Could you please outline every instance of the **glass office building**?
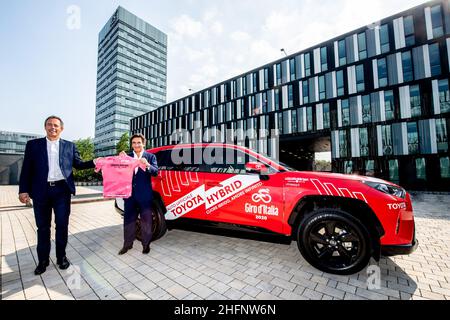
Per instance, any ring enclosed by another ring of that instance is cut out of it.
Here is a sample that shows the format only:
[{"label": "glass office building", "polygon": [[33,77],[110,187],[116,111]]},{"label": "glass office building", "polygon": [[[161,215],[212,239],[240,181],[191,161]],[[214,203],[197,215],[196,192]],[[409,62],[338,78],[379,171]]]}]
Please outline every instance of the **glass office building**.
[{"label": "glass office building", "polygon": [[25,150],[26,143],[30,140],[44,137],[43,135],[39,135],[24,133],[10,132],[4,131],[0,131],[0,154],[24,154]]},{"label": "glass office building", "polygon": [[166,103],[167,55],[167,38],[165,34],[121,7],[119,7],[103,28],[99,35],[95,128],[95,151],[97,156],[106,156],[116,154],[116,146],[122,135],[129,130],[130,119],[137,116],[155,109]]},{"label": "glass office building", "polygon": [[[332,156],[332,167],[334,172],[371,175],[398,183],[409,189],[450,190],[450,160],[448,134],[450,127],[450,101],[449,78],[450,52],[450,13],[448,0],[426,2],[427,3],[340,36],[233,78],[171,103],[131,120],[131,133],[144,133],[154,147],[169,144],[172,132],[180,128],[192,133],[198,127],[216,129],[223,133],[227,130],[267,129],[279,131],[279,145],[274,146],[270,139],[261,139],[260,135],[243,137],[232,135],[230,140],[225,134],[207,136],[205,140],[245,145],[259,152],[274,155],[277,147],[282,161],[299,170],[312,170],[312,153],[328,149]],[[205,136],[200,134],[200,141],[194,135],[193,142],[200,142]]]},{"label": "glass office building", "polygon": [[30,140],[45,137],[42,135],[4,131],[0,131],[0,185],[18,184],[24,156],[26,144]]}]

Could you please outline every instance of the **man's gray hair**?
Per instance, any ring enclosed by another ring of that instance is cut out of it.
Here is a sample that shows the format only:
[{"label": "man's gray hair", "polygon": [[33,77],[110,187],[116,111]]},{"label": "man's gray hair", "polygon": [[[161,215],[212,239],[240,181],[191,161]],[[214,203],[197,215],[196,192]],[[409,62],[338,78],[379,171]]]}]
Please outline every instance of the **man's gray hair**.
[{"label": "man's gray hair", "polygon": [[48,120],[52,119],[56,119],[60,121],[61,127],[64,127],[64,123],[62,119],[60,117],[53,115],[48,117],[47,117],[44,123],[44,127],[45,127]]}]

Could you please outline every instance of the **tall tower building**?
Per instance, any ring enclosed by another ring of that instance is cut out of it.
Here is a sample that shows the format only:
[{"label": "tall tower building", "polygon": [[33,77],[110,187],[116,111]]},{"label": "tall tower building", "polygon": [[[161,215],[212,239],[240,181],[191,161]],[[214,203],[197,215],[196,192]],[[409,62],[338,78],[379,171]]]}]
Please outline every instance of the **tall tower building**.
[{"label": "tall tower building", "polygon": [[116,154],[116,146],[122,135],[129,131],[131,118],[153,110],[166,103],[167,57],[167,35],[131,13],[119,6],[118,8],[99,33],[99,39],[97,73],[95,132],[95,151],[97,156],[106,156]]}]

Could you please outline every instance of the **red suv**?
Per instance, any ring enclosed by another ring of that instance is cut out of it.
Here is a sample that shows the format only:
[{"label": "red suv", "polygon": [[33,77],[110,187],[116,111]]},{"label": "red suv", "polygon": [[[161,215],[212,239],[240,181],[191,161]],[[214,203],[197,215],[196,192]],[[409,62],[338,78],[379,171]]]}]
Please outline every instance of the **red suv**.
[{"label": "red suv", "polygon": [[[381,255],[409,254],[415,250],[418,244],[415,238],[415,226],[410,196],[403,188],[386,181],[369,177],[315,172],[302,172],[296,171],[276,161],[240,146],[223,144],[191,144],[161,147],[149,150],[158,159],[159,173],[152,181],[154,196],[154,241],[164,235],[166,228],[185,228],[196,225],[195,230],[240,230],[240,234],[255,235],[260,239],[284,240],[288,243],[295,240],[302,255],[311,265],[325,272],[337,274],[350,274],[358,272],[366,267],[371,257],[378,261]],[[116,208],[122,212],[123,203],[119,198],[116,202]]]}]

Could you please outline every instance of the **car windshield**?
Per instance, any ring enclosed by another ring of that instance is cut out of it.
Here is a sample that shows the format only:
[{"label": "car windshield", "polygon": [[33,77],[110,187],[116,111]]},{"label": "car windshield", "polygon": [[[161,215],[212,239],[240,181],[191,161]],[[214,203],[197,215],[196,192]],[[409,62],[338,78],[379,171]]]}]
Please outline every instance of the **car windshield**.
[{"label": "car windshield", "polygon": [[264,156],[264,157],[277,164],[280,166],[284,167],[287,170],[280,170],[280,172],[291,171],[297,171],[297,170],[278,160],[272,157],[265,155]]}]

